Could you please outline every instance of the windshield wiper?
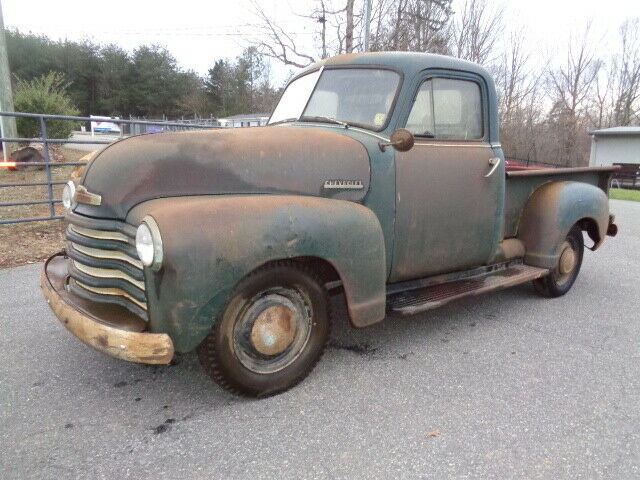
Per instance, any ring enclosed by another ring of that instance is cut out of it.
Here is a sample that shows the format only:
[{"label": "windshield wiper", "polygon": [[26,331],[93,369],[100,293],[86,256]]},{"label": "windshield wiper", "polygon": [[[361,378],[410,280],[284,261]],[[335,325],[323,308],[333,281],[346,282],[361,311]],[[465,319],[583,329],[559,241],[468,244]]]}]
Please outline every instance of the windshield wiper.
[{"label": "windshield wiper", "polygon": [[343,126],[345,129],[349,128],[349,124],[346,122],[329,117],[323,116],[305,116],[298,119],[301,121],[317,121],[333,123]]}]

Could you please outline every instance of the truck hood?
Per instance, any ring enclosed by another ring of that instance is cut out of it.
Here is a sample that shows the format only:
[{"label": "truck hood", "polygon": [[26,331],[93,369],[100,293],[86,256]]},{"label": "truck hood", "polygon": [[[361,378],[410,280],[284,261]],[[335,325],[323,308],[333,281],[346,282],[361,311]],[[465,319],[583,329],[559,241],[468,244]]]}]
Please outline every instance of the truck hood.
[{"label": "truck hood", "polygon": [[125,219],[130,209],[140,203],[151,199],[176,196],[227,194],[297,194],[319,196],[361,201],[368,189],[370,178],[370,165],[367,151],[361,143],[339,132],[313,128],[276,126],[151,134],[131,137],[108,146],[93,159],[87,168],[82,183],[88,191],[101,196],[101,205],[76,204],[74,212],[92,217]]}]

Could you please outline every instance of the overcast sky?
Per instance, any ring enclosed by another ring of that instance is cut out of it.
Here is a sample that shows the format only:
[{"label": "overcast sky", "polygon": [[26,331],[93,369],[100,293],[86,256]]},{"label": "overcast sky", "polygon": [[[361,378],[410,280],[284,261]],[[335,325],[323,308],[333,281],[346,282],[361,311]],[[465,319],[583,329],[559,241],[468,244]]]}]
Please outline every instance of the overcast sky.
[{"label": "overcast sky", "polygon": [[[184,69],[192,69],[204,75],[217,58],[238,56],[246,45],[246,38],[254,33],[256,20],[252,15],[248,0],[183,0],[178,2],[162,0],[1,0],[6,27],[46,35],[55,39],[66,38],[75,40],[87,38],[99,43],[115,43],[130,51],[140,44],[162,44],[170,50]],[[507,31],[511,28],[525,35],[526,44],[540,63],[545,59],[560,60],[569,34],[582,32],[589,20],[592,20],[592,37],[603,54],[616,42],[618,27],[627,18],[640,16],[640,0],[498,0],[488,0],[492,6],[504,6]],[[295,17],[295,13],[304,13],[313,0],[262,0],[265,10],[271,13],[292,32],[298,34],[299,42],[311,42],[314,25],[307,20]],[[278,80],[286,78],[289,69],[274,64],[272,70]],[[461,1],[454,0],[454,11]]]}]

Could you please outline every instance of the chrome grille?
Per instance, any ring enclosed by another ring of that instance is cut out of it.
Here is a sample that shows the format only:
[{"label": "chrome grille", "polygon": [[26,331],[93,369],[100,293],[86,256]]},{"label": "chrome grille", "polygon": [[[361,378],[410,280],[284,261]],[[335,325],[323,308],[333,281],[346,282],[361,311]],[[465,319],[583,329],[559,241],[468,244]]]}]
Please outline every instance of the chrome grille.
[{"label": "chrome grille", "polygon": [[67,217],[69,224],[66,231],[67,245],[66,253],[69,258],[70,289],[78,295],[93,301],[120,304],[141,317],[147,319],[147,305],[143,267],[135,249],[135,228],[123,222],[94,219],[71,213]]}]

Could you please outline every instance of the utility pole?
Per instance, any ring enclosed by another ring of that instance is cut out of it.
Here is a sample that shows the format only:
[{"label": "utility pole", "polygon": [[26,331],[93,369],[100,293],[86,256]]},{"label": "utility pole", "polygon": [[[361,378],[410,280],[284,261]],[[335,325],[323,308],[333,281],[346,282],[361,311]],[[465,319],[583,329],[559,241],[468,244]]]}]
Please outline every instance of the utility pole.
[{"label": "utility pole", "polygon": [[364,50],[369,52],[370,46],[370,29],[372,0],[365,0],[365,27]]},{"label": "utility pole", "polygon": [[[0,111],[7,112],[14,112],[13,99],[11,85],[11,77],[9,67],[3,18],[2,11],[2,5],[0,0]],[[0,119],[0,132],[4,138],[13,137],[17,137],[16,121],[14,117],[1,116]],[[3,148],[4,160],[7,161],[8,150],[10,147],[8,143],[3,142]]]}]

